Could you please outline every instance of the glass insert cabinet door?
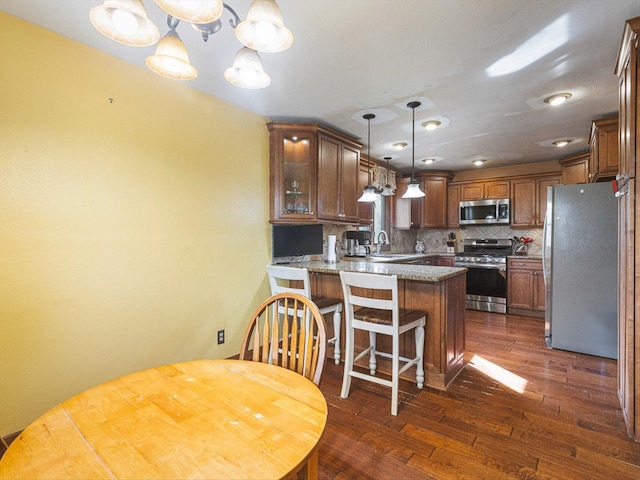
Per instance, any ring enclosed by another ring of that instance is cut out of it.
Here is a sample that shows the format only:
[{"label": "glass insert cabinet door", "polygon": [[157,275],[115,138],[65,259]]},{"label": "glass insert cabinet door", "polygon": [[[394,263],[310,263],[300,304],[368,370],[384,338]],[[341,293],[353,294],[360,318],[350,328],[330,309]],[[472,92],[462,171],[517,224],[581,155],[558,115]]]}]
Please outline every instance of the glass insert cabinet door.
[{"label": "glass insert cabinet door", "polygon": [[312,213],[311,209],[310,185],[313,180],[312,169],[315,169],[315,162],[312,162],[310,147],[311,143],[309,138],[302,137],[295,135],[283,135],[284,160],[283,164],[284,182],[283,189],[284,197],[283,201],[284,205],[284,214],[290,214],[294,213],[303,214],[307,214]]},{"label": "glass insert cabinet door", "polygon": [[316,202],[317,136],[316,132],[305,129],[279,128],[277,124],[270,124],[271,136],[270,140],[271,148],[270,156],[271,178],[271,220],[308,221],[316,218]]}]

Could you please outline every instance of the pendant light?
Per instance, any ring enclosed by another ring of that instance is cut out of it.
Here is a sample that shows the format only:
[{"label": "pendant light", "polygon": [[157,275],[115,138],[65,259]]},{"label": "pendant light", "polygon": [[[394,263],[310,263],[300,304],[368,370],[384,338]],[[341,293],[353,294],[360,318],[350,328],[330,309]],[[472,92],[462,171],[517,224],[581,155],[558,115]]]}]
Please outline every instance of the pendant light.
[{"label": "pendant light", "polygon": [[362,116],[368,121],[368,164],[368,185],[364,189],[362,196],[358,200],[358,202],[363,202],[370,203],[375,202],[378,198],[376,193],[376,189],[371,183],[371,177],[370,166],[371,162],[370,158],[370,137],[370,127],[371,119],[375,118],[374,114],[369,113]]},{"label": "pendant light", "polygon": [[425,194],[420,188],[420,182],[416,180],[414,176],[415,170],[415,109],[421,105],[421,102],[415,101],[407,103],[407,107],[411,108],[413,113],[412,128],[412,170],[411,179],[408,184],[406,192],[403,194],[402,198],[420,198],[425,196]]},{"label": "pendant light", "polygon": [[386,184],[383,189],[381,193],[382,196],[393,196],[394,192],[390,185],[389,180],[389,162],[391,158],[392,157],[385,157],[386,162],[387,160],[386,171]]}]

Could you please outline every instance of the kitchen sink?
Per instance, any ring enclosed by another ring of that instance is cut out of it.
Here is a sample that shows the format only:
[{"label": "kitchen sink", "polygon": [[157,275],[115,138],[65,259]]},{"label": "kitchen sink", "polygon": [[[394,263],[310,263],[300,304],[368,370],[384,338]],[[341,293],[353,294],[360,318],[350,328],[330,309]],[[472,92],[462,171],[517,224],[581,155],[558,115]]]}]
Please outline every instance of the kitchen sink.
[{"label": "kitchen sink", "polygon": [[376,254],[378,253],[373,253],[369,255],[363,260],[374,262],[391,262],[395,261],[408,259],[412,258],[416,256],[415,254],[399,253],[384,253]]}]

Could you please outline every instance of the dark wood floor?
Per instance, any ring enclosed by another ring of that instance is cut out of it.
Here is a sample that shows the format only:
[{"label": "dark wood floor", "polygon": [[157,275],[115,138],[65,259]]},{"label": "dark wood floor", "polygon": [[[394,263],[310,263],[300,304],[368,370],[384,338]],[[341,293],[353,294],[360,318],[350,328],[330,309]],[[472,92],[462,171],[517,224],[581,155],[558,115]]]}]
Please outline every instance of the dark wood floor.
[{"label": "dark wood floor", "polygon": [[[640,445],[629,440],[626,434],[616,392],[616,362],[608,359],[547,349],[544,340],[544,321],[534,318],[498,315],[467,311],[467,366],[446,392],[426,388],[421,391],[407,381],[401,385],[401,402],[397,418],[390,415],[390,389],[353,378],[349,399],[340,399],[340,390],[343,367],[327,362],[320,386],[329,404],[329,421],[320,447],[320,479],[500,479],[505,478],[548,479],[640,479]],[[493,366],[499,378],[517,389],[527,382],[521,394],[469,365],[472,362],[480,367]]]}]

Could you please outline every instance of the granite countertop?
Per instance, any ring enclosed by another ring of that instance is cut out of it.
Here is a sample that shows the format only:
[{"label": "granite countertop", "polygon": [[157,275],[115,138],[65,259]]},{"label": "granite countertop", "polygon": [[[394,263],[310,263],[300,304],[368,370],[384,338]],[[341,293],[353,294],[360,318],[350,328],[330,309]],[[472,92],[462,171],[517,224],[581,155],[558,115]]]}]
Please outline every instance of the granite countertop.
[{"label": "granite countertop", "polygon": [[351,260],[349,261],[339,261],[335,263],[327,263],[323,261],[310,261],[290,264],[287,266],[302,268],[307,268],[310,272],[336,274],[342,271],[393,275],[397,275],[399,279],[429,282],[439,282],[458,275],[464,274],[467,270],[467,268],[403,264],[395,264],[383,262],[375,262]]}]

